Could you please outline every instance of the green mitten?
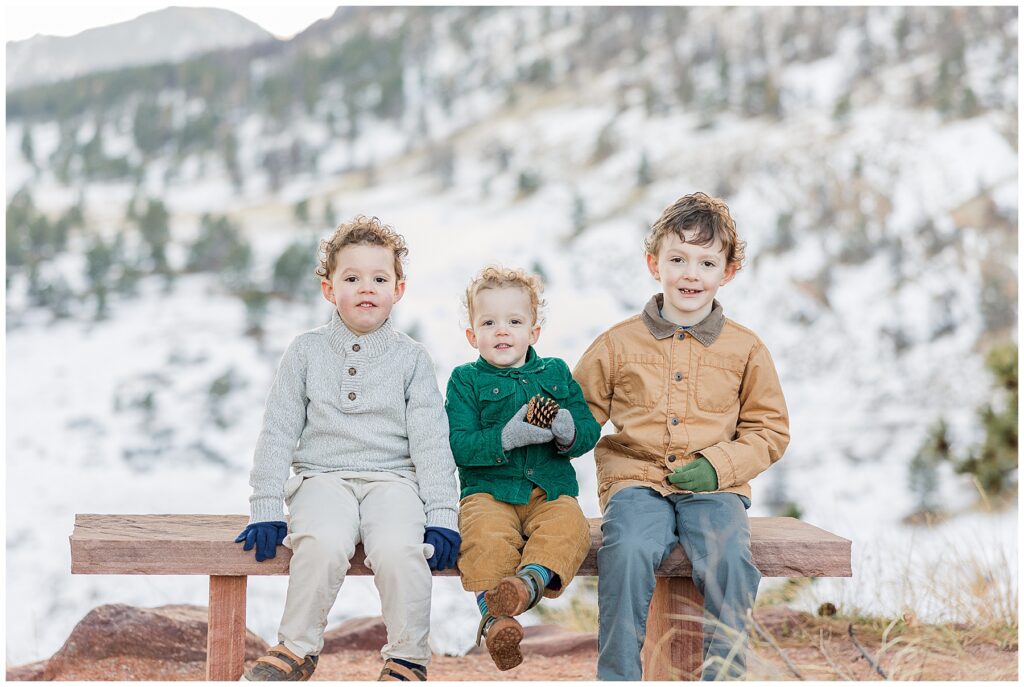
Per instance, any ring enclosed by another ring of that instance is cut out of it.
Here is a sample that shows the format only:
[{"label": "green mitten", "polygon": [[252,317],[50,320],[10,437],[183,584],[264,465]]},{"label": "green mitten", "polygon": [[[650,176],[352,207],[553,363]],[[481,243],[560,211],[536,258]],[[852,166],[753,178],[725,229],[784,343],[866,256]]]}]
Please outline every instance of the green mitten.
[{"label": "green mitten", "polygon": [[718,486],[717,474],[714,468],[705,457],[700,456],[697,460],[677,469],[667,477],[670,483],[682,489],[695,492],[709,492],[717,490]]}]

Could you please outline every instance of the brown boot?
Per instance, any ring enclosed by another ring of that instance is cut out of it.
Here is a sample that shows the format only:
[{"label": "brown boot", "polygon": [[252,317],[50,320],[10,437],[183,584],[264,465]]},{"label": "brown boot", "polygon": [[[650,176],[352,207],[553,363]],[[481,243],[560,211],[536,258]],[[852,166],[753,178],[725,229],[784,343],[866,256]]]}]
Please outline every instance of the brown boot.
[{"label": "brown boot", "polygon": [[315,655],[300,657],[288,650],[282,643],[269,649],[266,655],[258,659],[255,665],[243,675],[241,681],[308,681],[315,670],[319,657]]},{"label": "brown boot", "polygon": [[[518,615],[537,605],[543,596],[544,581],[534,570],[528,569],[522,571],[515,576],[505,577],[492,589],[485,593],[485,601],[488,609],[494,616],[513,616]],[[533,588],[538,591],[534,595]]]},{"label": "brown boot", "polygon": [[[524,636],[524,630],[516,619],[505,616],[496,618],[482,633],[486,638],[486,645],[489,653],[496,667],[501,671],[509,670],[521,664],[523,659],[519,646]],[[487,616],[481,622],[482,627],[486,621]]]}]

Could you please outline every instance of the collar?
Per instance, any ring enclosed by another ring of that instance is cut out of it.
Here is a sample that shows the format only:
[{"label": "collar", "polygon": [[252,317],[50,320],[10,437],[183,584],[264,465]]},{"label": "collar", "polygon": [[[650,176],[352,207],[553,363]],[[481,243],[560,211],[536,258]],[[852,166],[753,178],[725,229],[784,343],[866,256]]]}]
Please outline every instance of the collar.
[{"label": "collar", "polygon": [[480,356],[474,364],[479,371],[492,373],[501,376],[517,376],[521,373],[530,373],[539,372],[545,369],[546,365],[536,353],[532,345],[528,347],[526,359],[521,367],[515,368],[503,368],[492,365]]},{"label": "collar", "polygon": [[385,353],[397,339],[390,317],[374,331],[363,335],[357,335],[348,328],[341,319],[336,309],[333,308],[331,320],[328,326],[328,338],[333,349],[342,356],[351,355],[353,351],[353,346],[358,344],[360,348],[358,352],[363,354],[370,358],[375,358]]},{"label": "collar", "polygon": [[[683,328],[676,324],[665,319],[661,314],[664,298],[663,293],[657,293],[646,304],[641,314],[641,318],[652,335],[659,340],[668,338]],[[685,330],[706,347],[714,343],[720,334],[724,325],[725,319],[723,308],[715,298],[710,314],[698,323]]]}]

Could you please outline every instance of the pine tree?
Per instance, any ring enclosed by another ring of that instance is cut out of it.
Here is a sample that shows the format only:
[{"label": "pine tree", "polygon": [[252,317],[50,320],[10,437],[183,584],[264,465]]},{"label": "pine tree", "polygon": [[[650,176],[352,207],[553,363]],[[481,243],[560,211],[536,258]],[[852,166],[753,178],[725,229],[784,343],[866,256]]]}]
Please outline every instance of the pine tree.
[{"label": "pine tree", "polygon": [[89,281],[91,291],[96,297],[96,305],[95,320],[105,319],[107,312],[108,276],[116,261],[114,244],[105,242],[102,237],[97,235],[93,237],[85,253],[86,261],[86,275]]},{"label": "pine tree", "polygon": [[335,208],[331,199],[327,198],[324,203],[323,210],[323,226],[333,228],[337,226],[337,213]]},{"label": "pine tree", "polygon": [[646,151],[642,150],[637,172],[637,186],[641,188],[648,186],[653,182],[653,176]]},{"label": "pine tree", "polygon": [[1017,491],[1018,448],[1018,351],[1016,343],[1008,342],[992,349],[986,357],[986,365],[993,376],[997,391],[1004,396],[1002,405],[987,404],[978,411],[985,430],[985,438],[981,446],[971,451],[968,456],[954,465],[957,473],[974,475],[985,493],[992,496],[1009,496]]},{"label": "pine tree", "polygon": [[948,427],[944,419],[940,418],[929,430],[926,439],[908,466],[908,488],[916,497],[915,514],[935,513],[939,510],[935,499],[938,488],[938,465],[942,462],[950,459],[952,455]]},{"label": "pine tree", "polygon": [[246,329],[245,334],[261,341],[264,333],[263,324],[267,311],[269,302],[269,294],[257,286],[248,286],[236,292],[244,304],[246,312]]},{"label": "pine tree", "polygon": [[305,242],[299,241],[289,245],[276,260],[273,267],[273,289],[276,294],[291,298],[301,295],[304,283],[311,285],[316,283],[313,276],[316,265],[316,245]]},{"label": "pine tree", "polygon": [[23,131],[21,142],[21,153],[30,164],[35,168],[36,164],[34,150],[33,139],[30,127],[26,125]]},{"label": "pine tree", "polygon": [[252,248],[242,235],[238,227],[228,217],[204,214],[201,219],[199,235],[194,243],[190,246],[187,265],[190,270],[216,272],[229,284],[239,283],[246,275],[252,260]]},{"label": "pine tree", "polygon": [[170,240],[169,213],[162,201],[155,199],[149,199],[145,211],[137,222],[143,239],[149,247],[154,271],[165,273],[169,272],[166,254],[166,247]]},{"label": "pine tree", "polygon": [[578,235],[584,231],[588,222],[585,198],[577,191],[574,195],[571,217],[573,236]]},{"label": "pine tree", "polygon": [[242,189],[244,181],[242,177],[238,157],[238,144],[237,139],[233,132],[229,131],[225,137],[223,154],[225,167],[227,170],[236,193]]},{"label": "pine tree", "polygon": [[293,210],[293,214],[297,222],[303,226],[308,225],[310,217],[309,212],[309,199],[307,198],[295,203]]}]

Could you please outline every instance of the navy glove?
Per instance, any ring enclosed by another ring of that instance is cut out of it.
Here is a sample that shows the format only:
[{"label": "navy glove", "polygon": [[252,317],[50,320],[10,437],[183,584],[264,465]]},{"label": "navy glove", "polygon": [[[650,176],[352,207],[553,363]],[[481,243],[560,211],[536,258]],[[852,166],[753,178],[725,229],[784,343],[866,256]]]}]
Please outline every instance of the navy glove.
[{"label": "navy glove", "polygon": [[434,549],[433,555],[427,561],[431,570],[442,570],[454,567],[456,562],[461,544],[461,537],[458,532],[447,528],[439,527],[426,527],[424,537],[424,543],[432,545]]},{"label": "navy glove", "polygon": [[287,523],[282,521],[250,523],[238,536],[234,541],[238,543],[244,541],[243,550],[248,551],[256,548],[255,558],[259,562],[268,559],[273,559],[276,555],[276,547],[282,544],[283,540],[287,534]]}]

